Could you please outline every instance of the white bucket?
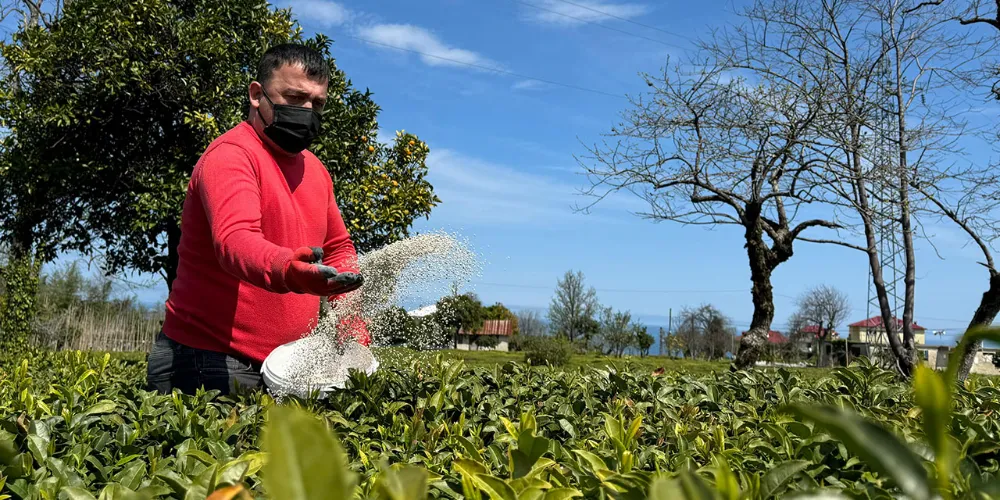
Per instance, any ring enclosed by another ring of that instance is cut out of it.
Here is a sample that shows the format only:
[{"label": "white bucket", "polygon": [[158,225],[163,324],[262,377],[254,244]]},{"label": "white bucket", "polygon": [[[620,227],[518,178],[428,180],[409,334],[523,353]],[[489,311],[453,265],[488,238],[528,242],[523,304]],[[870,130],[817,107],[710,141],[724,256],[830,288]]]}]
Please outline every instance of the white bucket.
[{"label": "white bucket", "polygon": [[[277,347],[265,358],[261,370],[265,384],[272,393],[290,395],[305,398],[315,391],[319,392],[318,397],[322,400],[336,389],[342,389],[345,385],[346,377],[335,377],[305,385],[293,383],[288,377],[287,368],[294,365],[296,358],[303,357],[303,353],[319,348],[323,348],[322,339],[310,336]],[[370,366],[355,366],[351,367],[370,375],[376,371],[379,365],[378,360],[372,354]],[[348,348],[361,349],[371,354],[370,350],[362,344],[353,343]]]}]

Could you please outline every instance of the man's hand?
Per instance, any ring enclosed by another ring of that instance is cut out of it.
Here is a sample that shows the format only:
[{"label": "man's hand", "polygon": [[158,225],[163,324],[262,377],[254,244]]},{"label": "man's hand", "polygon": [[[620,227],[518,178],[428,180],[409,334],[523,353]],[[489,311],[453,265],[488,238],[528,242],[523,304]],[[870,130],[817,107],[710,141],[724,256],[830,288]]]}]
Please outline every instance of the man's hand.
[{"label": "man's hand", "polygon": [[294,251],[293,256],[285,270],[285,281],[289,289],[294,292],[323,296],[337,295],[347,293],[357,289],[363,284],[363,279],[360,275],[353,273],[338,273],[335,268],[316,263],[323,260],[323,250],[319,247],[302,247]]}]

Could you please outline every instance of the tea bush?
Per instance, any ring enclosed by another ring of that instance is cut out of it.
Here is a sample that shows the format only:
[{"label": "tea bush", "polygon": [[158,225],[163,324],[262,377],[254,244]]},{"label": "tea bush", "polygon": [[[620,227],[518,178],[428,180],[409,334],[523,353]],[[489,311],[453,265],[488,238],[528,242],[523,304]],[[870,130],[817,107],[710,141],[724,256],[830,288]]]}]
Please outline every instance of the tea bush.
[{"label": "tea bush", "polygon": [[569,361],[575,349],[572,343],[564,339],[553,337],[536,336],[528,339],[522,344],[525,352],[525,362],[532,366],[550,365],[556,367],[566,365]]},{"label": "tea bush", "polygon": [[293,399],[279,404],[263,393],[221,397],[214,393],[159,395],[143,391],[144,366],[141,359],[114,359],[104,354],[33,352],[0,356],[0,498],[60,499],[193,498],[389,498],[563,499],[568,498],[790,498],[812,494],[816,498],[987,498],[996,494],[1000,455],[1000,390],[991,378],[953,388],[931,370],[917,372],[916,392],[889,373],[861,362],[815,381],[785,371],[721,372],[700,376],[637,369],[627,364],[560,370],[514,363],[471,369],[439,357],[385,366],[372,376],[354,372],[345,389],[322,401]]}]

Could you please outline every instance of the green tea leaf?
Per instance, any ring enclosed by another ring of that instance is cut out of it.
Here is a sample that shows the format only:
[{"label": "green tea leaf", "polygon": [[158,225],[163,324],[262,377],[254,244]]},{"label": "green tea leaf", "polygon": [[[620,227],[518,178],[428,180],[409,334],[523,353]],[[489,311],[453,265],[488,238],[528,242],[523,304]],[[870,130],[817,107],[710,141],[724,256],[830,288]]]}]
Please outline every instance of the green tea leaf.
[{"label": "green tea leaf", "polygon": [[548,450],[549,444],[549,440],[542,437],[533,436],[531,430],[525,430],[521,432],[518,441],[518,449],[510,451],[514,466],[512,474],[513,478],[523,477],[531,471],[536,461]]},{"label": "green tea leaf", "polygon": [[62,500],[97,500],[97,498],[85,489],[80,487],[68,487],[62,489],[59,493],[59,498]]},{"label": "green tea leaf", "polygon": [[482,462],[482,457],[478,450],[473,443],[466,438],[462,436],[455,436],[455,438],[462,446],[465,451],[470,455],[471,459],[478,462]]},{"label": "green tea leaf", "polygon": [[764,498],[771,498],[792,478],[797,474],[809,466],[810,462],[799,460],[795,460],[782,463],[772,467],[761,479],[761,485],[760,496]]},{"label": "green tea leaf", "polygon": [[917,365],[913,383],[916,402],[922,410],[924,433],[934,452],[938,486],[941,490],[948,490],[954,462],[955,452],[949,439],[949,423],[951,419],[951,396],[944,381],[938,373],[925,365]]},{"label": "green tea leaf", "polygon": [[29,450],[34,457],[37,463],[43,464],[49,459],[49,449],[48,451],[49,441],[47,438],[33,434],[27,436]]},{"label": "green tea leaf", "polygon": [[113,401],[107,400],[103,400],[72,416],[70,427],[73,428],[77,427],[86,417],[107,414],[114,412],[118,405]]},{"label": "green tea leaf", "polygon": [[135,490],[139,488],[146,473],[146,467],[145,463],[136,461],[131,464],[131,465],[117,474],[114,479],[123,486],[130,489]]},{"label": "green tea leaf", "polygon": [[607,464],[597,455],[584,450],[572,450],[577,456],[583,459],[586,464],[590,467],[591,471],[595,471],[605,469],[607,469]]},{"label": "green tea leaf", "polygon": [[476,474],[474,479],[479,487],[481,489],[490,495],[491,500],[517,500],[517,496],[513,489],[503,480],[491,475],[483,474]]},{"label": "green tea leaf", "polygon": [[852,498],[838,491],[830,490],[822,490],[820,491],[805,493],[793,494],[783,497],[792,500],[848,500]]},{"label": "green tea leaf", "polygon": [[381,496],[393,500],[422,500],[427,498],[428,492],[428,473],[425,469],[414,466],[407,466],[397,470],[387,470],[383,472],[378,481],[377,488]]},{"label": "green tea leaf", "polygon": [[882,427],[861,417],[855,413],[829,406],[820,406],[794,405],[787,408],[794,414],[803,419],[812,421],[841,441],[850,451],[863,459],[869,467],[893,480],[905,494],[916,500],[929,500],[932,496],[926,472],[919,457],[897,437]]},{"label": "green tea leaf", "polygon": [[332,498],[337,499],[352,497],[354,479],[347,467],[346,458],[338,441],[320,420],[303,410],[274,405],[268,412],[268,421],[262,433],[263,450],[269,453],[269,458],[262,471],[264,485],[269,495],[274,498],[291,498],[307,500]]},{"label": "green tea leaf", "polygon": [[572,438],[576,438],[576,432],[574,426],[567,420],[564,417],[563,419],[559,419],[558,423],[561,428]]},{"label": "green tea leaf", "polygon": [[720,500],[721,496],[715,491],[699,476],[685,470],[675,478],[669,478],[661,477],[650,483],[648,500]]},{"label": "green tea leaf", "polygon": [[608,437],[619,442],[624,442],[624,431],[621,422],[616,418],[606,413],[603,413],[604,419],[605,431]]},{"label": "green tea leaf", "polygon": [[576,489],[572,488],[554,488],[545,492],[543,500],[564,500],[579,497],[584,497],[583,493]]},{"label": "green tea leaf", "polygon": [[626,446],[630,446],[633,444],[641,429],[642,421],[642,415],[640,414],[634,418],[625,437]]},{"label": "green tea leaf", "polygon": [[112,483],[105,486],[102,490],[98,500],[150,500],[152,497],[146,494],[139,493],[129,488],[117,483]]}]

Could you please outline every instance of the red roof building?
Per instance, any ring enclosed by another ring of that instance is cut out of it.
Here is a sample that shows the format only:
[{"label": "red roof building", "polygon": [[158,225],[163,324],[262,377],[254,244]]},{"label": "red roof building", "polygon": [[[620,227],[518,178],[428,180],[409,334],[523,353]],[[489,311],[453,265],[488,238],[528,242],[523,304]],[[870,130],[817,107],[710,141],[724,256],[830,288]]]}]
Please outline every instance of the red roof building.
[{"label": "red roof building", "polygon": [[[513,323],[509,320],[485,320],[481,328],[473,332],[472,335],[483,335],[506,336],[511,336],[513,333]],[[459,331],[459,335],[468,335],[470,334],[463,329]]]},{"label": "red roof building", "polygon": [[[772,344],[778,344],[783,343],[788,341],[787,337],[780,332],[771,330],[768,334],[768,342]],[[748,332],[742,332],[741,337]]]},{"label": "red roof building", "polygon": [[[882,328],[882,317],[880,315],[850,324],[849,327],[866,328]],[[927,330],[915,322],[913,324],[913,330]],[[902,320],[898,318],[894,318],[897,328],[902,328]]]},{"label": "red roof building", "polygon": [[[821,334],[827,329],[822,329],[817,325],[809,325],[802,328],[802,333],[811,334],[816,338],[820,338]],[[831,330],[826,337],[828,339],[839,338],[839,334],[835,330]]]},{"label": "red roof building", "polygon": [[[887,345],[888,342],[886,338],[881,316],[880,315],[853,323],[849,325],[849,337],[851,342],[861,342],[876,345]],[[915,322],[912,324],[914,335],[914,340],[916,344],[921,345],[925,344],[925,338],[926,329]],[[901,339],[903,323],[901,319],[895,318],[896,324],[896,330],[897,334]]]}]

